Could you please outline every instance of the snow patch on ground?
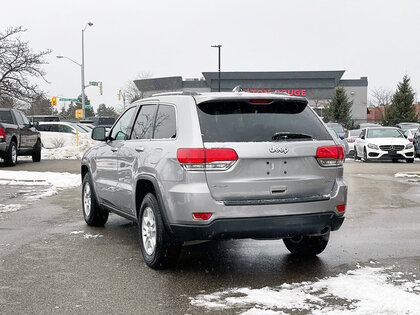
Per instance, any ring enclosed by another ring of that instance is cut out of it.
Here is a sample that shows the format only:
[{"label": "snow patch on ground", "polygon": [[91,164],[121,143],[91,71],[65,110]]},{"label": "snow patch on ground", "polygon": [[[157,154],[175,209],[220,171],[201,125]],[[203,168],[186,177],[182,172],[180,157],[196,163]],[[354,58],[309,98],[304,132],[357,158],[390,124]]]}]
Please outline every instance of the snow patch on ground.
[{"label": "snow patch on ground", "polygon": [[0,204],[0,213],[14,212],[19,210],[25,206],[21,204],[10,204],[8,205]]},{"label": "snow patch on ground", "polygon": [[393,177],[400,178],[420,178],[420,174],[412,173],[397,173],[393,175],[395,176]]},{"label": "snow patch on ground", "polygon": [[5,202],[7,204],[0,203],[0,213],[18,211],[26,205],[24,204],[17,203],[13,204],[8,204],[7,201],[12,200],[17,200],[27,202],[37,200],[54,195],[60,190],[76,187],[81,184],[81,180],[80,175],[67,173],[51,172],[40,172],[18,171],[10,171],[0,170],[0,186],[7,186],[8,189],[11,186],[18,186],[18,189],[7,199],[2,198],[0,201]]},{"label": "snow patch on ground", "polygon": [[82,234],[84,233],[83,237],[84,239],[97,238],[99,238],[104,236],[101,234],[94,234],[86,233],[83,231],[73,231],[69,234],[72,235],[77,235]]},{"label": "snow patch on ground", "polygon": [[287,314],[291,313],[330,314],[420,314],[420,280],[407,280],[408,275],[398,272],[392,272],[392,268],[363,267],[332,277],[321,279],[315,282],[285,283],[278,287],[266,287],[258,289],[246,288],[235,288],[209,294],[201,294],[191,299],[190,304],[211,310],[236,309],[243,314]]}]

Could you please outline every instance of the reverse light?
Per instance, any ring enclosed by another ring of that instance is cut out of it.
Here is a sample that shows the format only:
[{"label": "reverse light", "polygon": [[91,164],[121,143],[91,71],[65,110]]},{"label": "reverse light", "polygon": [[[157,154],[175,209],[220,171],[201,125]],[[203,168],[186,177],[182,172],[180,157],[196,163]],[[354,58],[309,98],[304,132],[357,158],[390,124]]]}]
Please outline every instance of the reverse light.
[{"label": "reverse light", "polygon": [[5,140],[6,138],[5,129],[2,127],[0,127],[0,141]]},{"label": "reverse light", "polygon": [[209,213],[201,212],[199,213],[193,213],[193,219],[198,220],[209,220],[211,218],[212,214],[213,213]]},{"label": "reverse light", "polygon": [[221,171],[229,169],[236,161],[239,158],[235,150],[228,148],[215,148],[209,149],[199,148],[193,148],[189,149],[185,148],[182,148],[177,150],[177,158],[180,163],[184,169],[189,170],[210,170]]},{"label": "reverse light", "polygon": [[345,212],[346,204],[342,204],[344,205],[337,205],[336,208],[338,212]]},{"label": "reverse light", "polygon": [[368,148],[376,150],[379,150],[379,148],[376,144],[370,143],[367,145]]},{"label": "reverse light", "polygon": [[323,147],[318,147],[317,150],[316,154],[316,158],[319,164],[324,167],[330,167],[339,166],[343,165],[344,157],[344,151],[342,147],[343,146],[327,146]]}]

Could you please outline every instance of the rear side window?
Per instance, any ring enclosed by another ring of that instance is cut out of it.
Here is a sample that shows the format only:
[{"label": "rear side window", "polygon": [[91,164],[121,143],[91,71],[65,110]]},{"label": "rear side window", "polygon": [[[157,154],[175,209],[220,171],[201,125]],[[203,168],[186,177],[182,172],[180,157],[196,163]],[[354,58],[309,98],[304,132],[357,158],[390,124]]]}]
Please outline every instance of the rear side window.
[{"label": "rear side window", "polygon": [[12,116],[10,111],[0,111],[0,122],[10,124],[14,124]]},{"label": "rear side window", "polygon": [[176,137],[176,120],[175,107],[168,105],[159,105],[158,112],[156,118],[154,133],[153,139],[168,139]]},{"label": "rear side window", "polygon": [[312,111],[307,107],[305,103],[285,101],[279,101],[268,104],[254,104],[242,101],[224,101],[222,102],[207,102],[198,104],[197,108],[201,128],[202,136],[204,142],[268,142],[273,141],[272,137],[277,133],[293,133],[310,135],[314,140],[332,140],[331,136],[324,126]]},{"label": "rear side window", "polygon": [[132,139],[151,139],[152,135],[156,109],[157,105],[142,105],[133,128]]}]

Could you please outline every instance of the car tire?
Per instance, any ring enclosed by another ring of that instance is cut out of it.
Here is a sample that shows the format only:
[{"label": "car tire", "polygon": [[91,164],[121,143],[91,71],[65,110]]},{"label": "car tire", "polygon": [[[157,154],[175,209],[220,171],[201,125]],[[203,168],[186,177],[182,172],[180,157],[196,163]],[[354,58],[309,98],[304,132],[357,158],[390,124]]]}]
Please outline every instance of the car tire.
[{"label": "car tire", "polygon": [[293,255],[302,256],[315,256],[323,252],[326,247],[328,243],[330,232],[319,236],[299,236],[291,238],[284,238],[283,240],[286,247]]},{"label": "car tire", "polygon": [[32,154],[32,161],[35,162],[40,162],[41,160],[41,141],[38,139],[34,147]]},{"label": "car tire", "polygon": [[165,269],[175,265],[178,259],[181,247],[181,244],[171,239],[169,234],[166,230],[162,217],[162,211],[154,194],[148,192],[143,200],[139,210],[138,221],[139,238],[141,250],[144,260],[149,267],[153,269]]},{"label": "car tire", "polygon": [[408,159],[406,159],[406,162],[409,163],[413,163],[414,161],[414,159],[412,158]]},{"label": "car tire", "polygon": [[17,163],[18,156],[17,153],[17,146],[15,141],[12,141],[9,146],[9,148],[5,155],[4,162],[6,166],[15,166]]},{"label": "car tire", "polygon": [[365,147],[363,157],[363,162],[369,162],[369,160],[367,156],[367,152]]},{"label": "car tire", "polygon": [[93,186],[91,177],[88,172],[83,179],[82,188],[82,206],[84,218],[86,223],[90,226],[102,226],[106,223],[108,219],[109,213],[100,207],[97,201],[95,192]]},{"label": "car tire", "polygon": [[355,148],[353,157],[355,161],[359,160],[357,153],[357,149]]}]

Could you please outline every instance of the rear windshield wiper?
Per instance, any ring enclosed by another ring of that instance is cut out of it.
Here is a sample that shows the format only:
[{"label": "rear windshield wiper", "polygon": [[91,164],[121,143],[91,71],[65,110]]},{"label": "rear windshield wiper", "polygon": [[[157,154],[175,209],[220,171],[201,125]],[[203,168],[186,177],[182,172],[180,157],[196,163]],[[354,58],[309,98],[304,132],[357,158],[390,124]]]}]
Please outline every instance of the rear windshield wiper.
[{"label": "rear windshield wiper", "polygon": [[272,136],[272,140],[286,141],[290,140],[305,139],[310,139],[314,138],[310,135],[301,133],[282,132],[281,132],[277,132]]}]

